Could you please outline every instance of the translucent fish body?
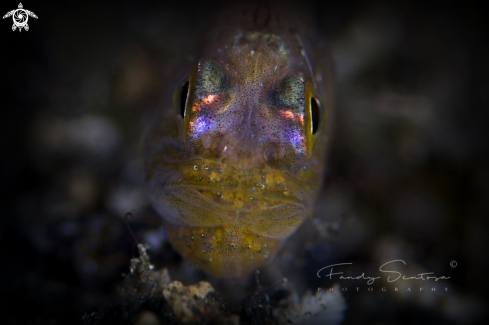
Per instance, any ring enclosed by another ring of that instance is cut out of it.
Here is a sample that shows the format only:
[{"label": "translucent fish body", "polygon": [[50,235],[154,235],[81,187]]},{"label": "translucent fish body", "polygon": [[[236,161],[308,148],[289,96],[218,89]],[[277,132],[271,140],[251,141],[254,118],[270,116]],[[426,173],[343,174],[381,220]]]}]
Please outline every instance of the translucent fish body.
[{"label": "translucent fish body", "polygon": [[239,277],[269,262],[284,242],[310,214],[322,180],[328,129],[325,116],[331,105],[330,59],[323,43],[316,40],[312,43],[310,32],[300,24],[293,25],[282,16],[270,15],[256,22],[244,13],[242,17],[210,31],[190,70],[177,85],[172,105],[170,100],[147,137],[145,145],[145,167],[147,187],[152,205],[164,219],[166,236],[181,255],[195,266],[213,275],[221,277]]}]

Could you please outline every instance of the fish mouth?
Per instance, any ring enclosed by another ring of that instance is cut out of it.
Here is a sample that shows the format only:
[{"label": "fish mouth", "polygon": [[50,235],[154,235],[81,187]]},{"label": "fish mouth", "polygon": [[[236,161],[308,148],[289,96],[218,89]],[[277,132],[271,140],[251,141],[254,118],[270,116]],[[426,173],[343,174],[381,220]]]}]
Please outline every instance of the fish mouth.
[{"label": "fish mouth", "polygon": [[242,170],[226,165],[205,161],[199,164],[192,162],[179,167],[177,176],[162,186],[150,182],[150,193],[154,193],[151,198],[153,205],[164,218],[171,223],[195,227],[218,227],[222,226],[245,227],[255,234],[273,238],[284,238],[293,232],[302,222],[306,215],[310,213],[312,202],[312,197],[303,184],[286,172],[280,171],[266,166],[262,168],[255,168],[251,170]]},{"label": "fish mouth", "polygon": [[288,172],[265,166],[244,169],[225,163],[207,160],[193,161],[163,167],[151,174],[148,182],[151,204],[165,220],[165,233],[172,246],[193,265],[219,277],[235,277],[243,275],[269,262],[277,253],[285,239],[297,229],[312,209],[313,197],[304,182]]},{"label": "fish mouth", "polygon": [[231,191],[227,191],[185,185],[187,186],[170,186],[165,188],[165,204],[173,213],[173,220],[178,219],[178,223],[194,227],[216,227],[227,225],[246,227],[255,234],[275,238],[282,238],[287,236],[299,226],[306,214],[306,206],[296,199],[279,200],[275,195],[259,195],[249,196],[238,189]]}]

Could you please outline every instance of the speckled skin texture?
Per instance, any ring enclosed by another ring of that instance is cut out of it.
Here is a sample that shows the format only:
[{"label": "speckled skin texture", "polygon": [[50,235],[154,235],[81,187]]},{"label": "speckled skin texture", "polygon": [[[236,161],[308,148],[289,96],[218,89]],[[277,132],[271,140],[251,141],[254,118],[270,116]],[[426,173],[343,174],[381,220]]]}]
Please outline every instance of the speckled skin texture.
[{"label": "speckled skin texture", "polygon": [[[202,49],[189,70],[182,73],[182,80],[190,82],[185,102],[180,101],[181,87],[178,83],[172,105],[170,97],[165,103],[162,112],[146,140],[145,159],[146,180],[152,205],[166,221],[166,235],[176,250],[195,266],[219,277],[239,277],[271,260],[285,240],[310,213],[322,179],[328,132],[326,113],[332,105],[330,61],[325,46],[319,41],[311,42],[310,29],[299,21],[288,19],[287,13],[266,7],[258,7],[253,11],[236,9],[233,13],[222,17],[237,17],[232,21],[225,19],[205,36]],[[321,103],[316,125],[313,126],[312,103],[315,99]]]}]

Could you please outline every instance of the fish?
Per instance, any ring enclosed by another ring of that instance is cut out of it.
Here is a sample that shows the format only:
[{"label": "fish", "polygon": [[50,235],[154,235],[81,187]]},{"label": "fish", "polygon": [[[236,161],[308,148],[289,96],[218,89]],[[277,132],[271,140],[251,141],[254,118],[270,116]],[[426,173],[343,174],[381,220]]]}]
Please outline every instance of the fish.
[{"label": "fish", "polygon": [[311,213],[322,183],[331,127],[329,122],[333,107],[333,66],[329,49],[323,38],[317,36],[310,20],[298,18],[299,13],[266,3],[248,7],[237,7],[214,19],[218,22],[205,32],[188,68],[178,70],[180,81],[175,84],[173,94],[167,98],[145,140],[144,149],[145,180],[150,203],[164,221],[165,235],[175,250],[194,266],[213,276],[224,278],[241,277],[271,261],[283,244]]}]

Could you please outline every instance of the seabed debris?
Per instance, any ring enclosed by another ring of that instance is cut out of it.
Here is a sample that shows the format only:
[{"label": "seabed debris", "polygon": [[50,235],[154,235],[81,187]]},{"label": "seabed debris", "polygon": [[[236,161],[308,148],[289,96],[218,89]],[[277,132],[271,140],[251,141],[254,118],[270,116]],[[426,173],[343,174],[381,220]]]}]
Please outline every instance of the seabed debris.
[{"label": "seabed debris", "polygon": [[84,325],[119,324],[150,325],[177,324],[212,324],[233,325],[244,324],[248,325],[267,324],[337,324],[341,322],[346,305],[339,286],[335,285],[334,290],[320,290],[314,293],[308,291],[300,299],[298,294],[285,288],[286,281],[276,287],[266,288],[260,288],[256,293],[246,296],[241,302],[240,309],[233,309],[223,302],[219,295],[209,282],[203,281],[185,286],[179,281],[172,281],[166,267],[156,271],[147,254],[148,245],[138,244],[139,257],[131,260],[129,272],[123,275],[125,280],[119,290],[119,295],[110,307],[96,312],[86,313],[83,317]]}]

